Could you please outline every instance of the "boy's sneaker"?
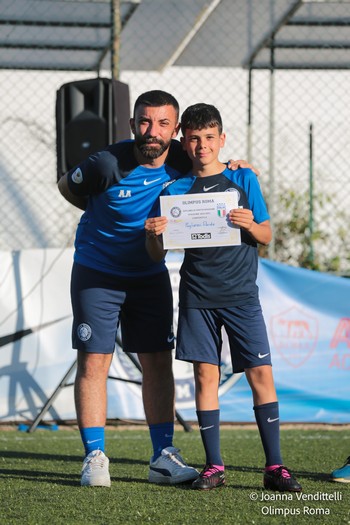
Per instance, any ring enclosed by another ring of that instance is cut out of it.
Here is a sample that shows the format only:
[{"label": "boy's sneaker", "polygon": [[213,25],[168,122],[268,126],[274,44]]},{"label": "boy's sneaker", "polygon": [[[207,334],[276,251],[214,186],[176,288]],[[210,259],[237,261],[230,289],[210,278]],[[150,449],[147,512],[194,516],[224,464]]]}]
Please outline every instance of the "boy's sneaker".
[{"label": "boy's sneaker", "polygon": [[154,461],[150,461],[149,482],[163,484],[177,484],[192,481],[197,478],[199,474],[197,470],[187,465],[179,453],[179,449],[171,446],[162,450],[160,456]]},{"label": "boy's sneaker", "polygon": [[221,486],[225,484],[225,477],[224,470],[220,470],[212,465],[205,465],[199,476],[192,484],[192,488],[202,490],[209,490]]},{"label": "boy's sneaker", "polygon": [[88,454],[84,460],[81,475],[81,486],[101,486],[110,487],[111,483],[109,471],[109,460],[101,450],[94,450]]},{"label": "boy's sneaker", "polygon": [[346,462],[343,467],[340,468],[335,470],[331,473],[331,480],[337,482],[346,483],[350,483],[350,456],[349,456],[346,461]]},{"label": "boy's sneaker", "polygon": [[282,465],[272,470],[264,472],[264,488],[272,490],[282,492],[298,492],[302,491],[302,487],[292,475],[291,472],[284,466]]}]

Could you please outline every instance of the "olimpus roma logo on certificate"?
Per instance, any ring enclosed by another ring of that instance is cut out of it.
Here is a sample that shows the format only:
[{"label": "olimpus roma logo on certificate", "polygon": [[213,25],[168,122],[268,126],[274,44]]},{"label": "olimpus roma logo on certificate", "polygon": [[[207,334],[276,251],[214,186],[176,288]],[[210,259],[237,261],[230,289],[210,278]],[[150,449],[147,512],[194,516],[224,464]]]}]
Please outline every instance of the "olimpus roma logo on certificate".
[{"label": "olimpus roma logo on certificate", "polygon": [[224,192],[191,194],[160,197],[161,215],[167,217],[168,221],[167,229],[163,234],[164,249],[207,247],[241,245],[240,228],[230,223],[228,215],[230,210],[238,207],[238,201],[237,192],[226,191]]}]

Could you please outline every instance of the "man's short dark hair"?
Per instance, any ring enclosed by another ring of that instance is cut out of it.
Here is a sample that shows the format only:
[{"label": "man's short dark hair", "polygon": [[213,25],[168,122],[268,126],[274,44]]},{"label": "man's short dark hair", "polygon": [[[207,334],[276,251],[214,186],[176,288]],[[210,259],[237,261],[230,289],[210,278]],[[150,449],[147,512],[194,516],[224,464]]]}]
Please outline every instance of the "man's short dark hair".
[{"label": "man's short dark hair", "polygon": [[154,90],[143,93],[139,96],[135,102],[134,107],[134,116],[138,106],[161,107],[159,106],[169,105],[173,106],[176,112],[178,119],[179,115],[179,104],[174,96],[164,91],[158,90]]},{"label": "man's short dark hair", "polygon": [[198,103],[188,107],[183,113],[181,117],[181,130],[183,135],[185,135],[185,131],[188,129],[200,130],[204,128],[218,127],[219,133],[221,136],[223,128],[222,119],[219,111],[215,106],[203,103]]}]

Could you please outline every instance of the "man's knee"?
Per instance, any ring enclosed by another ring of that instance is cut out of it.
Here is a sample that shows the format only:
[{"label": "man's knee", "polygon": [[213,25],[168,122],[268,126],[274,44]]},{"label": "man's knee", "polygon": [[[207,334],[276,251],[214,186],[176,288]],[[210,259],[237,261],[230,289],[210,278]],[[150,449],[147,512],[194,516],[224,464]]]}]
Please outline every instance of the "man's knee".
[{"label": "man's knee", "polygon": [[171,351],[160,352],[139,354],[138,355],[140,362],[142,368],[143,376],[158,376],[162,378],[172,376],[172,355]]},{"label": "man's knee", "polygon": [[77,375],[88,378],[94,378],[103,376],[107,377],[112,358],[112,355],[108,354],[101,354],[82,352],[78,352],[77,367]]}]

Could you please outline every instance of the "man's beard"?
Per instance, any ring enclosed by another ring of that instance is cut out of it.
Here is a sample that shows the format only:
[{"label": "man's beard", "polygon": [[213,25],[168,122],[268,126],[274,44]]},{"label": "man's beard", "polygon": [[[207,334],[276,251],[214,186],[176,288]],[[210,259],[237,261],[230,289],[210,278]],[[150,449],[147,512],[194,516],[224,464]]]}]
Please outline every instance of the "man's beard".
[{"label": "man's beard", "polygon": [[[171,142],[165,142],[160,139],[146,139],[142,137],[135,137],[135,143],[137,147],[143,156],[144,157],[150,159],[154,159],[159,158],[168,148]],[[154,143],[159,144],[159,149],[153,146]]]}]

